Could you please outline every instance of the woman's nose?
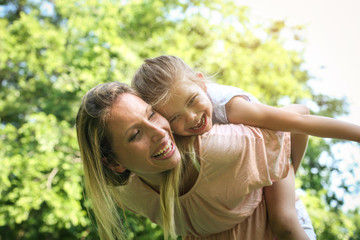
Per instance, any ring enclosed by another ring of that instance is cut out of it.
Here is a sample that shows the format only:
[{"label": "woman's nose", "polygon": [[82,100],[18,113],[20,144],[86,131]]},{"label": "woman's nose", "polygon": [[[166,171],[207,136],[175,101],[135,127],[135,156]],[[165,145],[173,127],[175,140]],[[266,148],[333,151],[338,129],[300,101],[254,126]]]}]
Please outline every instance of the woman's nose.
[{"label": "woman's nose", "polygon": [[153,125],[150,127],[151,137],[152,141],[155,142],[159,141],[160,140],[166,136],[166,131],[162,128],[159,126]]}]

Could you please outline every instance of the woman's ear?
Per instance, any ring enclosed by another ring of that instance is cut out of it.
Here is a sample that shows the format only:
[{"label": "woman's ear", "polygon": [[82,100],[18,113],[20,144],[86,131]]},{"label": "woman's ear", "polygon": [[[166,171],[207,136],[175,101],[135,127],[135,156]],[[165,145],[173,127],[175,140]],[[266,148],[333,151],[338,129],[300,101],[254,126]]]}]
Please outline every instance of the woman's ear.
[{"label": "woman's ear", "polygon": [[127,170],[126,167],[123,166],[119,164],[115,163],[110,163],[112,164],[108,164],[107,167],[111,169],[113,171],[121,173],[125,172]]},{"label": "woman's ear", "polygon": [[199,79],[199,81],[198,81],[200,86],[204,92],[207,92],[207,87],[205,82],[205,78],[203,74],[201,72],[197,72],[196,75]]},{"label": "woman's ear", "polygon": [[106,157],[104,157],[103,156],[102,161],[105,166],[109,168],[113,171],[122,173],[126,171],[127,170],[126,167],[125,167],[120,164],[115,163],[111,162],[113,163],[108,163],[108,161]]},{"label": "woman's ear", "polygon": [[114,164],[113,166],[109,166],[109,168],[116,172],[122,173],[126,171],[128,169],[123,166],[118,164]]}]

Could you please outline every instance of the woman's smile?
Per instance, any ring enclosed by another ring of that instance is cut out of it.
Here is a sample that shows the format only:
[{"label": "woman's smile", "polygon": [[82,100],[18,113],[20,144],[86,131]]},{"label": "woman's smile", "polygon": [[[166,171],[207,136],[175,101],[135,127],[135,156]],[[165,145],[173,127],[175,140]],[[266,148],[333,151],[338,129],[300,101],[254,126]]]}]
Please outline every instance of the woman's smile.
[{"label": "woman's smile", "polygon": [[141,174],[154,174],[163,172],[174,168],[181,160],[180,154],[174,142],[173,136],[168,121],[163,117],[152,109],[152,107],[137,96],[124,93],[114,105],[110,112],[109,122],[108,120],[109,131],[112,136],[112,144],[116,155],[119,160],[119,164],[129,170],[141,176]]},{"label": "woman's smile", "polygon": [[155,153],[152,157],[158,160],[160,160],[165,159],[170,157],[174,154],[175,150],[175,147],[173,143],[169,139],[165,145],[165,146],[161,148],[158,152]]}]

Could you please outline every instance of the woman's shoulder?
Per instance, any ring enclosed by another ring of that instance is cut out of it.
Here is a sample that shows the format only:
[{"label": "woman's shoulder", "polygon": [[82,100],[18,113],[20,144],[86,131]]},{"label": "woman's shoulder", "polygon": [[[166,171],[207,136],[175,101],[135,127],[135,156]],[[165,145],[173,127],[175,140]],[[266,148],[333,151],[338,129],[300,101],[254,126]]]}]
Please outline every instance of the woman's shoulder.
[{"label": "woman's shoulder", "polygon": [[201,136],[199,142],[201,157],[208,162],[212,162],[215,164],[222,164],[226,162],[228,164],[231,162],[237,162],[238,157],[244,153],[244,151],[247,147],[249,141],[256,138],[255,134],[257,130],[250,131],[248,127],[240,124],[215,124],[211,130]]},{"label": "woman's shoulder", "polygon": [[218,138],[225,138],[221,140],[223,140],[226,142],[231,142],[231,139],[225,139],[227,138],[248,137],[260,137],[262,136],[261,131],[259,128],[241,124],[233,124],[229,123],[231,124],[214,124],[211,130],[206,133],[202,135],[201,139],[202,141],[211,140]]},{"label": "woman's shoulder", "polygon": [[284,132],[278,131],[274,131],[266,129],[251,126],[242,124],[234,124],[228,123],[230,124],[214,124],[211,130],[201,136],[201,141],[211,141],[220,138],[227,143],[233,143],[232,139],[237,138],[235,139],[242,138],[255,139],[259,138],[265,141],[273,140],[277,140],[284,136]]},{"label": "woman's shoulder", "polygon": [[131,202],[133,198],[138,198],[140,194],[148,196],[149,195],[157,195],[156,191],[155,191],[149,186],[140,179],[136,174],[132,173],[129,178],[127,184],[120,186],[116,187],[116,188],[119,193],[123,194],[124,198],[128,198]]},{"label": "woman's shoulder", "polygon": [[290,142],[290,134],[278,131],[273,131],[241,124],[215,124],[211,130],[200,137],[200,151],[205,159],[213,159],[217,161],[230,161],[230,159],[235,159],[245,161],[255,162],[256,161],[277,161],[278,157],[275,156],[285,154],[284,158],[289,154]]},{"label": "woman's shoulder", "polygon": [[116,187],[116,194],[121,200],[121,205],[127,209],[139,213],[143,213],[147,211],[148,206],[158,206],[159,198],[159,194],[149,186],[142,181],[136,174],[131,174],[128,183],[125,185]]}]

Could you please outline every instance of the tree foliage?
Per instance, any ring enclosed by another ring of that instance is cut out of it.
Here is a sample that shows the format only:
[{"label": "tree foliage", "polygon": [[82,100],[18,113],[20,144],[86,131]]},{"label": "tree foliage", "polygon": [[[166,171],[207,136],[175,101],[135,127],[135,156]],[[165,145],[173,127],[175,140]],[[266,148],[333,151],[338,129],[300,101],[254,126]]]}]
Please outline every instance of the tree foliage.
[{"label": "tree foliage", "polygon": [[[133,73],[145,58],[166,54],[178,55],[190,65],[210,75],[218,82],[239,87],[255,95],[263,102],[277,107],[283,102],[299,103],[311,99],[318,108],[317,114],[335,116],[346,113],[346,102],[342,99],[335,99],[314,93],[308,84],[309,74],[302,67],[304,60],[301,52],[285,48],[285,42],[292,41],[302,44],[301,26],[288,26],[285,22],[279,21],[260,26],[253,24],[248,15],[248,9],[237,5],[235,1],[139,0],[129,1],[101,0],[64,0],[60,1],[42,0],[0,0],[0,7],[0,160],[1,164],[0,173],[0,239],[96,239],[96,228],[91,222],[87,212],[88,204],[83,194],[82,170],[75,133],[74,122],[81,98],[89,89],[100,83],[114,81],[129,82]],[[333,161],[330,148],[333,143],[315,137],[310,143],[298,183],[308,193],[304,198],[313,221],[319,239],[355,239],[359,232],[359,209],[348,214],[341,212],[341,198],[335,207],[329,205],[334,198],[326,189],[329,185],[331,172],[335,170],[318,162],[320,155],[326,151]],[[128,213],[126,218],[130,239],[162,239],[162,230],[147,219]],[[284,32],[290,33],[290,37],[284,37]]]}]

